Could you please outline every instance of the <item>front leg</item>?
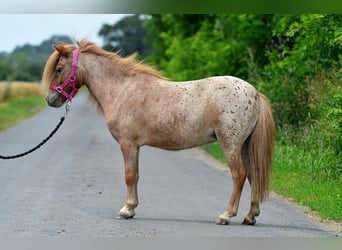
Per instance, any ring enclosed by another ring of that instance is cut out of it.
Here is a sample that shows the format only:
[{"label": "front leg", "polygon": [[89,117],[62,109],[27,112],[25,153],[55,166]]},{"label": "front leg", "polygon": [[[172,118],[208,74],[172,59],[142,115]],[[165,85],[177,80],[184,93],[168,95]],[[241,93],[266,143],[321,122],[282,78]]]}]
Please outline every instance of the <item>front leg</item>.
[{"label": "front leg", "polygon": [[120,211],[116,219],[126,219],[133,218],[135,214],[134,209],[137,207],[138,203],[137,187],[139,176],[138,165],[139,151],[139,147],[134,144],[129,142],[120,143],[121,149],[123,155],[125,167],[125,180],[127,188],[126,201],[124,207]]}]

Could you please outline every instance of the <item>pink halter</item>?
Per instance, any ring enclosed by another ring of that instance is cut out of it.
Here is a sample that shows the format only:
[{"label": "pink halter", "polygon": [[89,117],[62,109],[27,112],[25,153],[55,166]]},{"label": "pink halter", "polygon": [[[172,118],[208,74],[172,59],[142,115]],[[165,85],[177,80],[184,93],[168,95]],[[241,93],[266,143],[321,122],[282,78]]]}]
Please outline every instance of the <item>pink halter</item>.
[{"label": "pink halter", "polygon": [[[62,84],[58,86],[55,85],[51,83],[50,86],[50,88],[65,96],[70,102],[72,99],[76,94],[78,90],[76,87],[75,83],[75,79],[77,64],[80,48],[76,48],[75,52],[74,53],[74,57],[73,59],[71,71],[68,79]],[[68,87],[71,87],[71,92],[69,93],[67,93],[64,89]]]}]

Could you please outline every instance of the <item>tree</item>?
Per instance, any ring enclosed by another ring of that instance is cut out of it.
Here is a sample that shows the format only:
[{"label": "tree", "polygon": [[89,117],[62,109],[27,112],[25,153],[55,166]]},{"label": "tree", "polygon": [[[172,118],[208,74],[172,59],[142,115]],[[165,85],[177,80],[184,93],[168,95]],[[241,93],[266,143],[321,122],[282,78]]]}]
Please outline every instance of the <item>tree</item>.
[{"label": "tree", "polygon": [[25,44],[21,46],[17,46],[12,53],[8,54],[4,53],[0,54],[0,80],[7,80],[30,81],[39,81],[45,64],[49,56],[53,51],[52,44],[58,44],[61,42],[72,43],[68,36],[53,36],[48,39],[43,41],[40,45],[35,45]]},{"label": "tree", "polygon": [[271,31],[265,27],[272,15],[219,15],[217,14],[205,15],[198,14],[194,15],[180,15],[168,14],[166,15],[152,15],[152,18],[146,21],[146,25],[148,28],[148,37],[153,45],[153,49],[152,60],[166,72],[170,77],[179,80],[186,80],[214,75],[235,75],[251,81],[256,81],[255,71],[267,62],[267,58],[263,52],[268,39],[271,35]]},{"label": "tree", "polygon": [[145,18],[143,15],[131,15],[124,18],[118,22],[112,25],[108,24],[104,24],[100,30],[98,34],[104,39],[104,44],[103,48],[109,51],[119,52],[118,53],[123,56],[126,56],[136,52],[143,56],[150,54],[151,50],[151,46],[143,42],[144,38],[146,34],[146,28],[142,25]]},{"label": "tree", "polygon": [[4,53],[0,53],[0,80],[7,80],[7,75],[11,74],[11,68],[8,62],[8,54]]}]

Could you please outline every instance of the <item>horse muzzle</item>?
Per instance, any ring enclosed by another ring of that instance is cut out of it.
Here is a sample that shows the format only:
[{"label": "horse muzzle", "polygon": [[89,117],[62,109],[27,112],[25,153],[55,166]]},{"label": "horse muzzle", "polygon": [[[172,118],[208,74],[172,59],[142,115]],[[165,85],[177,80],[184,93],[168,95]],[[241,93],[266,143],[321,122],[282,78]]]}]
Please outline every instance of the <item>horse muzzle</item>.
[{"label": "horse muzzle", "polygon": [[47,97],[45,99],[48,105],[51,107],[59,108],[60,107],[65,103],[66,99],[62,96],[57,93],[53,94],[49,94],[45,96]]}]

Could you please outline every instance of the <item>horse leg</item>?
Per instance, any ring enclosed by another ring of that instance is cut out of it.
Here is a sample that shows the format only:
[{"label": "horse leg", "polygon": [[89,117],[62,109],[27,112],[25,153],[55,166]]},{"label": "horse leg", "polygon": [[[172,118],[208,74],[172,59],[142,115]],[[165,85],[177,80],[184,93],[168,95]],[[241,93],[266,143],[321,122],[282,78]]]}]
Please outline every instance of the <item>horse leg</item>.
[{"label": "horse leg", "polygon": [[[251,203],[249,212],[244,219],[243,224],[248,225],[255,225],[256,221],[255,217],[259,215],[260,214],[259,201],[253,197],[253,193],[251,189]],[[248,171],[247,177],[250,184],[251,184],[250,161],[248,153],[248,141],[246,141],[243,146],[242,153],[242,157],[244,165]],[[251,187],[253,186],[251,185],[250,185]]]},{"label": "horse leg", "polygon": [[137,186],[139,177],[138,164],[139,153],[139,149],[136,145],[129,143],[121,143],[120,145],[124,160],[125,168],[125,180],[127,188],[126,201],[124,207],[120,211],[117,219],[126,219],[133,218],[135,214],[134,209],[137,207],[138,203]]},{"label": "horse leg", "polygon": [[[256,221],[255,217],[257,217],[260,213],[259,202],[253,197],[253,193],[251,196],[251,203],[249,212],[244,219],[243,224],[248,225],[255,225]],[[250,183],[251,185],[251,179],[250,175],[247,176],[248,180]]]},{"label": "horse leg", "polygon": [[237,215],[239,203],[244,183],[245,183],[247,172],[244,166],[241,158],[241,154],[240,150],[235,151],[237,152],[229,151],[223,147],[222,147],[225,153],[231,173],[233,181],[233,189],[226,211],[220,215],[216,223],[220,225],[229,225],[229,218]]}]

